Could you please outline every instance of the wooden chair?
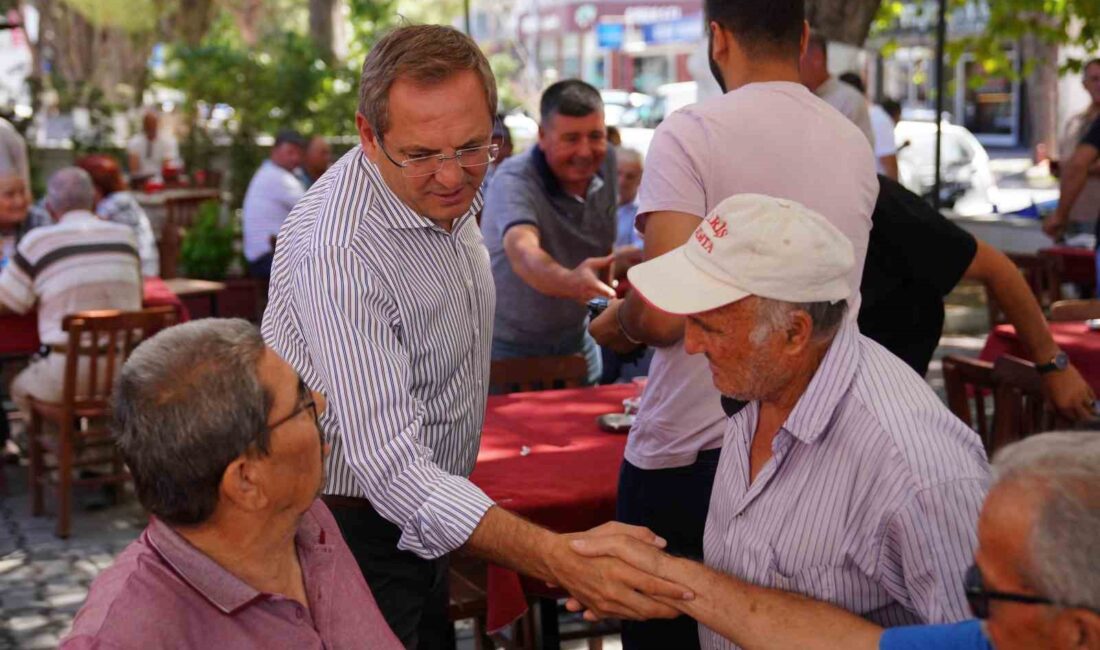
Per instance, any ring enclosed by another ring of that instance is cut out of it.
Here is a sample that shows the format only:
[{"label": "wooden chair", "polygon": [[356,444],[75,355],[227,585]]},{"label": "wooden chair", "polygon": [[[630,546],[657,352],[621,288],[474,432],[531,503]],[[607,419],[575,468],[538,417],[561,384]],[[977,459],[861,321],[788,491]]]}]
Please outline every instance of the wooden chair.
[{"label": "wooden chair", "polygon": [[221,201],[221,191],[214,189],[192,191],[182,196],[171,196],[165,199],[165,221],[158,246],[160,257],[160,274],[163,279],[177,278],[180,249],[184,234],[193,224],[202,204],[211,201]]},{"label": "wooden chair", "polygon": [[1003,355],[994,362],[992,375],[995,386],[994,396],[995,412],[992,436],[987,446],[987,453],[991,456],[1002,447],[1034,434],[1055,429],[1065,423],[1047,405],[1042,390],[1041,376],[1033,363],[1010,355]]},{"label": "wooden chair", "polygon": [[460,552],[451,554],[449,572],[450,588],[448,613],[450,621],[455,622],[468,619],[473,619],[474,646],[476,650],[492,650],[496,646],[486,630],[487,604],[487,565],[484,560]]},{"label": "wooden chair", "polygon": [[1081,300],[1061,300],[1051,304],[1049,319],[1052,322],[1083,321],[1091,319],[1100,318],[1100,299],[1083,299]]},{"label": "wooden chair", "polygon": [[[76,313],[65,317],[62,328],[68,333],[62,402],[58,403],[30,400],[31,417],[28,434],[30,468],[29,475],[33,515],[41,515],[44,509],[45,483],[55,480],[58,506],[57,536],[65,538],[70,534],[72,488],[76,485],[99,485],[123,483],[130,478],[105,422],[109,413],[109,401],[117,372],[131,352],[145,337],[175,323],[176,313],[172,306],[162,306],[134,312],[94,311]],[[87,467],[110,465],[110,473],[76,479],[73,470]],[[45,420],[56,427],[56,435],[48,435],[42,426]],[[48,463],[47,451],[51,452],[55,463]]]},{"label": "wooden chair", "polygon": [[501,360],[492,362],[490,373],[490,391],[498,394],[504,393],[580,387],[585,384],[588,374],[587,364],[584,357],[580,355],[571,356],[522,358]]},{"label": "wooden chair", "polygon": [[986,446],[992,438],[994,411],[994,398],[995,383],[993,377],[993,364],[969,357],[950,355],[942,359],[942,369],[948,406],[951,411],[968,426],[975,429]]},{"label": "wooden chair", "polygon": [[[1020,270],[1040,305],[1045,311],[1061,298],[1061,273],[1064,260],[1059,256],[1041,252],[1033,255],[1012,253],[1006,254]],[[987,305],[991,326],[1007,322],[1004,313],[987,288]]]}]

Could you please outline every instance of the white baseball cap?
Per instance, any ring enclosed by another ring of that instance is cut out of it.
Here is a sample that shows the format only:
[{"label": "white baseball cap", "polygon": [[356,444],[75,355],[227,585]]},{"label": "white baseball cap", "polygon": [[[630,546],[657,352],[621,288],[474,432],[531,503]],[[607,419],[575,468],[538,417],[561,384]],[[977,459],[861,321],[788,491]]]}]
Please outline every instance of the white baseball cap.
[{"label": "white baseball cap", "polygon": [[682,315],[701,313],[738,301],[751,295],[787,302],[835,302],[848,298],[852,292],[849,283],[855,264],[854,249],[849,239],[824,217],[796,202],[757,194],[739,194],[723,200],[703,221],[686,244],[654,259],[631,268],[627,274],[630,282],[643,298],[662,311]]}]

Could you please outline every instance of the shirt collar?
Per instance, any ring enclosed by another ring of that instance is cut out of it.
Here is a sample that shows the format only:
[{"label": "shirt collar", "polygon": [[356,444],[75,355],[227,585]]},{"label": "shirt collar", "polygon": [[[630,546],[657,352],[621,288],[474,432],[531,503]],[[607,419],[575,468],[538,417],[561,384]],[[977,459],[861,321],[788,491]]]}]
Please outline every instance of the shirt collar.
[{"label": "shirt collar", "polygon": [[[176,531],[156,517],[152,517],[145,533],[150,545],[167,564],[186,582],[213,605],[225,614],[232,614],[256,600],[268,595],[253,588],[192,545]],[[300,519],[295,541],[304,578],[310,557],[317,551],[327,546],[326,533],[308,510]]]},{"label": "shirt collar", "polygon": [[73,210],[64,214],[58,221],[58,223],[72,223],[84,221],[95,220],[99,219],[91,211],[85,210]]},{"label": "shirt collar", "polygon": [[[378,192],[378,196],[371,202],[372,212],[386,227],[394,230],[411,229],[434,229],[444,232],[441,228],[429,219],[417,213],[394,194],[385,181],[379,169],[365,154],[360,144],[355,160],[356,168],[366,175],[370,186]],[[483,202],[482,188],[478,188],[469,210],[455,221],[451,234],[455,233],[469,221],[476,218],[481,209]]]},{"label": "shirt collar", "polygon": [[859,334],[856,324],[846,321],[837,332],[825,356],[806,389],[787,419],[783,428],[803,443],[812,444],[824,434],[841,400],[848,392],[859,365]]},{"label": "shirt collar", "polygon": [[[531,162],[548,193],[552,196],[557,195],[575,200],[579,198],[563,190],[557,178],[553,173],[540,146],[536,144],[531,149]],[[604,184],[601,170],[597,171],[586,191],[586,198],[602,188]]]}]

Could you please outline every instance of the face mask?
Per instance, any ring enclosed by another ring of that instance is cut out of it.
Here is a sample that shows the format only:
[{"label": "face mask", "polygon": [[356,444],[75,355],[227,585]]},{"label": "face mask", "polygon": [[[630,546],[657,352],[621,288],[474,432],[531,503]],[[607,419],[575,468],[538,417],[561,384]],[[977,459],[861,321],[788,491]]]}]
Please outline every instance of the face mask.
[{"label": "face mask", "polygon": [[727,88],[722,73],[713,57],[713,31],[708,29],[708,42],[707,57],[709,66],[712,74],[721,90],[722,94],[726,94]]}]

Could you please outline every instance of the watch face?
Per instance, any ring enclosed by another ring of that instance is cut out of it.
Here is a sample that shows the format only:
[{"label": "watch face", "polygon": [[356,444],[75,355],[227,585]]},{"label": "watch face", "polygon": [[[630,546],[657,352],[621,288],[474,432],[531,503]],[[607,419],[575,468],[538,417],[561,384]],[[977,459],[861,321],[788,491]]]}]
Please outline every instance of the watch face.
[{"label": "watch face", "polygon": [[1062,370],[1066,369],[1069,364],[1069,359],[1067,353],[1061,352],[1054,357],[1053,362],[1057,369]]}]

